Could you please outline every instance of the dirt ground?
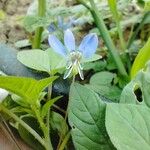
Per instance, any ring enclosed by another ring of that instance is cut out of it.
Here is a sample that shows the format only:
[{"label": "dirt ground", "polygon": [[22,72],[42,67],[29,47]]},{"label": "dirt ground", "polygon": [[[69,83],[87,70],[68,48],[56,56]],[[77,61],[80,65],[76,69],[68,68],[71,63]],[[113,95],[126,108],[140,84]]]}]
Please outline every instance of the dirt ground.
[{"label": "dirt ground", "polygon": [[6,43],[13,44],[17,41],[26,38],[26,34],[24,29],[22,28],[20,24],[19,19],[25,15],[28,7],[29,5],[32,1],[30,0],[0,0],[0,10],[3,14],[4,12],[4,17],[1,21],[0,19],[0,43]]}]

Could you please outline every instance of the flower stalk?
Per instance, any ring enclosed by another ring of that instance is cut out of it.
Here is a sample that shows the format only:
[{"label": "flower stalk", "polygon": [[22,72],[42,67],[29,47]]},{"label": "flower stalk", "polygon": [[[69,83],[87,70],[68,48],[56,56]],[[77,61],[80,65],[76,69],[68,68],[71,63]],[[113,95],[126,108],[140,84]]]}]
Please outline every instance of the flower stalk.
[{"label": "flower stalk", "polygon": [[[38,27],[35,32],[35,35],[33,40],[32,47],[33,49],[37,49],[40,48],[41,43],[41,39],[43,30],[43,27]],[[38,16],[41,17],[45,17],[46,11],[46,0],[38,0]]]}]

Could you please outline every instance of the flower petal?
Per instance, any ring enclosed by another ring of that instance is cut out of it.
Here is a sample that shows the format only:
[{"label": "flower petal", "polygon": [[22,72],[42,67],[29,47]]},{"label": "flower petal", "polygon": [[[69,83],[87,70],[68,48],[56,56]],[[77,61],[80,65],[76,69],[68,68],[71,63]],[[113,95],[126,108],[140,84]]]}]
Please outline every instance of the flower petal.
[{"label": "flower petal", "polygon": [[95,52],[97,48],[98,44],[98,38],[96,34],[92,33],[89,34],[83,38],[83,39],[79,47],[79,51],[82,52],[82,53],[85,58],[89,58],[92,57],[92,56]]},{"label": "flower petal", "polygon": [[68,51],[72,51],[75,50],[75,39],[73,33],[72,34],[71,30],[67,29],[65,32],[64,37],[64,41],[66,48],[67,46]]},{"label": "flower petal", "polygon": [[66,55],[67,57],[67,52],[63,44],[58,40],[56,36],[52,35],[49,35],[49,36],[48,40],[49,44],[55,52],[65,57]]}]

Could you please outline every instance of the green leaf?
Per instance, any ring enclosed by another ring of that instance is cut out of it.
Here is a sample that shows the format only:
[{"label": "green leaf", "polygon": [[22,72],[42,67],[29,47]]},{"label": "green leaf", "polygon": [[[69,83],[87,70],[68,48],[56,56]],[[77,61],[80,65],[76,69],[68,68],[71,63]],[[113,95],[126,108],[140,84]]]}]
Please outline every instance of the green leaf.
[{"label": "green leaf", "polygon": [[40,71],[44,71],[50,73],[50,70],[49,57],[45,51],[39,50],[27,50],[19,52],[18,53],[17,58],[21,63],[30,68]]},{"label": "green leaf", "polygon": [[91,69],[95,71],[93,72],[99,72],[103,70],[104,70],[107,65],[106,61],[104,60],[105,61],[101,61],[91,62],[83,64],[84,71],[85,70],[90,70]]},{"label": "green leaf", "polygon": [[116,76],[116,74],[105,71],[100,72],[93,75],[90,79],[90,84],[85,86],[88,87],[90,89],[91,89],[102,97],[105,97],[103,98],[108,100],[106,101],[108,101],[112,100],[116,102],[117,101],[119,101],[120,97],[121,91],[117,86],[113,85],[112,84],[112,83]]},{"label": "green leaf", "polygon": [[94,54],[91,58],[87,59],[88,58],[83,58],[82,61],[83,63],[95,61],[102,58],[102,56],[97,54]]},{"label": "green leaf", "polygon": [[110,141],[106,131],[105,128],[105,105],[95,93],[83,86],[75,83],[71,86],[70,95],[70,99],[68,113],[69,123],[71,127],[72,128],[71,133],[75,147],[76,149],[81,150],[87,150],[91,149],[98,150],[102,149],[107,150],[112,150],[114,149]]},{"label": "green leaf", "polygon": [[150,11],[150,1],[148,0],[146,1],[145,2],[144,11]]},{"label": "green leaf", "polygon": [[90,79],[90,84],[101,85],[110,85],[112,81],[116,76],[116,74],[105,71],[101,72],[100,72],[93,75]]},{"label": "green leaf", "polygon": [[[28,144],[34,149],[39,150],[44,150],[44,147],[34,138],[30,132],[25,129],[22,125],[18,124],[18,130],[19,134],[24,141]],[[22,117],[23,122],[24,121],[41,135],[42,135],[42,132],[40,128],[39,129],[39,124],[35,118],[31,117]]]},{"label": "green leaf", "polygon": [[54,129],[52,130],[57,130],[55,131],[59,132],[59,135],[62,135],[64,138],[67,132],[68,132],[68,128],[67,123],[66,123],[64,118],[63,118],[61,114],[60,116],[60,114],[53,111],[51,113],[51,118],[49,119],[51,119],[50,123],[52,128]]},{"label": "green leaf", "polygon": [[57,72],[57,70],[62,68],[66,67],[66,62],[67,62],[66,58],[63,57],[55,52],[50,48],[46,50],[47,53],[49,57],[49,61],[52,72]]},{"label": "green leaf", "polygon": [[125,86],[121,94],[120,103],[126,103],[137,104],[138,102],[137,98],[134,92],[135,92],[136,88],[137,88],[139,83],[134,80],[133,80]]},{"label": "green leaf", "polygon": [[15,47],[19,48],[23,48],[26,47],[31,46],[31,44],[29,40],[28,39],[24,39],[24,40],[17,41],[15,44]]},{"label": "green leaf", "polygon": [[0,88],[6,89],[7,90],[25,99],[29,103],[33,103],[37,100],[38,100],[40,94],[49,84],[53,84],[51,83],[58,77],[54,76],[56,77],[51,77],[43,79],[38,81],[34,79],[30,78],[21,77],[7,76],[3,77],[5,76],[0,76]]},{"label": "green leaf", "polygon": [[144,68],[145,65],[148,60],[150,60],[150,53],[149,55],[150,47],[150,37],[147,42],[143,48],[141,49],[140,50],[138,54],[135,59],[131,69],[131,78],[135,77],[135,76],[139,70],[142,70],[140,69]]},{"label": "green leaf", "polygon": [[28,116],[34,116],[35,118],[35,114],[31,109],[31,107],[26,108],[28,107],[17,106],[15,107],[14,107],[10,110],[14,113],[21,114],[26,114]]},{"label": "green leaf", "polygon": [[116,148],[118,149],[116,150],[149,150],[150,148],[150,109],[149,109],[146,107],[136,105],[132,105],[128,104],[129,105],[119,104],[108,104],[106,108],[106,128],[111,140]]},{"label": "green leaf", "polygon": [[44,104],[42,108],[41,113],[42,118],[44,118],[46,115],[51,106],[59,99],[63,96],[57,96],[57,97],[48,101]]},{"label": "green leaf", "polygon": [[121,91],[117,86],[99,85],[94,85],[90,84],[88,85],[87,83],[86,87],[92,90],[100,96],[104,101],[108,102],[115,101],[113,102],[118,102],[120,98],[121,92]]},{"label": "green leaf", "polygon": [[[123,93],[122,91],[120,102],[123,103],[130,103],[139,104],[148,105],[146,106],[150,107],[150,87],[149,89],[150,85],[150,65],[148,62],[147,68],[144,72],[144,70],[141,70],[131,82],[127,85],[126,86],[123,90]],[[136,96],[134,92],[136,90],[139,89],[141,92],[140,98],[141,96],[140,103]]]},{"label": "green leaf", "polygon": [[23,107],[27,107],[28,109],[29,105],[29,104],[19,96],[15,94],[11,94],[11,97],[14,102]]}]

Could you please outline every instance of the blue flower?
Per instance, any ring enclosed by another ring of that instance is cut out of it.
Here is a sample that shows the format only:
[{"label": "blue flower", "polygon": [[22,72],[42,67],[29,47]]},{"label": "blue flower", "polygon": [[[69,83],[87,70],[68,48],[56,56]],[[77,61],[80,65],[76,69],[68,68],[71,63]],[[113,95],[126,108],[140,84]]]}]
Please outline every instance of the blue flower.
[{"label": "blue flower", "polygon": [[57,20],[57,24],[53,23],[50,24],[47,29],[50,33],[54,32],[59,29],[63,31],[64,31],[72,27],[73,27],[74,23],[73,24],[74,20],[73,18],[69,18],[68,22],[65,22],[63,18],[60,16],[58,16]]},{"label": "blue flower", "polygon": [[81,79],[84,80],[83,72],[83,68],[81,65],[82,59],[88,59],[92,57],[96,50],[98,45],[98,38],[96,34],[92,33],[89,34],[84,37],[79,46],[80,47],[76,47],[75,43],[75,39],[73,33],[68,29],[67,29],[64,34],[64,45],[58,40],[56,36],[50,34],[48,40],[49,44],[55,52],[61,55],[66,58],[67,64],[66,71],[64,75],[64,79],[65,79],[71,75],[72,72],[75,76],[78,72],[79,74]]}]

